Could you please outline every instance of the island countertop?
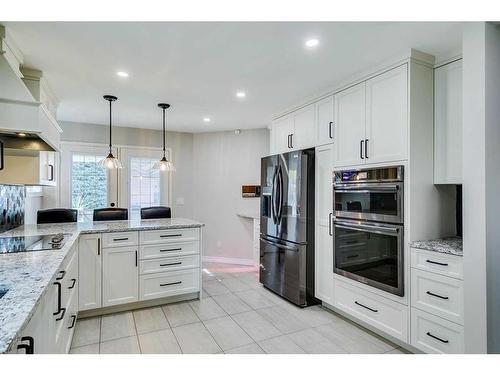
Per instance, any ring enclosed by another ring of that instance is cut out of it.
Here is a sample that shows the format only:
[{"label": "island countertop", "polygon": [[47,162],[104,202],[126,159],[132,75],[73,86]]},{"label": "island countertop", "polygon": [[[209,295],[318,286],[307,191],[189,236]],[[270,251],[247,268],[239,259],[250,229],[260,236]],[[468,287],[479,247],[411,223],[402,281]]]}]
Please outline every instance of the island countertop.
[{"label": "island countertop", "polygon": [[0,254],[0,291],[7,291],[4,296],[0,298],[0,353],[8,352],[18,333],[24,328],[47,289],[50,281],[62,263],[71,248],[77,240],[80,234],[151,230],[197,228],[205,225],[191,219],[179,218],[170,219],[129,220],[119,221],[88,222],[53,224],[29,225],[22,226],[0,234],[1,237],[44,235],[63,233],[72,235],[61,249],[57,250]]}]

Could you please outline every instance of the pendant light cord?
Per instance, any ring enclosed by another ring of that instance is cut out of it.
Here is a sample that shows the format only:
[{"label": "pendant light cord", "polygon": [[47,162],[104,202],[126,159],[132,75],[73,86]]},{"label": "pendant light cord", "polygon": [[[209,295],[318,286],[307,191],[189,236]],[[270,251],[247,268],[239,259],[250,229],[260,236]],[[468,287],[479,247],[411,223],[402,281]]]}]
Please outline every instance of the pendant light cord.
[{"label": "pendant light cord", "polygon": [[166,155],[166,145],[165,147],[166,141],[166,110],[167,109],[163,108],[163,144],[163,157],[167,156]]},{"label": "pendant light cord", "polygon": [[109,120],[110,124],[109,135],[109,151],[111,154],[112,150],[112,102],[110,99],[109,104]]}]

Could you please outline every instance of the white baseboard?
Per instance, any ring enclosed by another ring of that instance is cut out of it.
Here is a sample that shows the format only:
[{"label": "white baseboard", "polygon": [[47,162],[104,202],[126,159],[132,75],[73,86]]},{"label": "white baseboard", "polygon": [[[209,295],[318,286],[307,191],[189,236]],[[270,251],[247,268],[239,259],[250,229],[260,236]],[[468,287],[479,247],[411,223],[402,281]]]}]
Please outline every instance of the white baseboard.
[{"label": "white baseboard", "polygon": [[203,262],[219,263],[230,264],[242,265],[253,266],[255,265],[253,259],[233,258],[224,257],[208,256],[203,256],[202,259]]}]

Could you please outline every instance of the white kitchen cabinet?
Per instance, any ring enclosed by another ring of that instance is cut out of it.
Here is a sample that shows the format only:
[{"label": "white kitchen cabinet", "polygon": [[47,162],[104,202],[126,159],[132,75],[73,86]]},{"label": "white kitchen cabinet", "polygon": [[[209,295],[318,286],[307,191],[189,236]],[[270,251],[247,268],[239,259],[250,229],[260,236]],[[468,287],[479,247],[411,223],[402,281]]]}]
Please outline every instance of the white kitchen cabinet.
[{"label": "white kitchen cabinet", "polygon": [[79,239],[79,311],[100,308],[102,305],[101,290],[102,286],[101,253],[101,234],[82,234]]},{"label": "white kitchen cabinet", "polygon": [[102,271],[102,306],[104,307],[133,302],[138,301],[139,286],[138,285],[138,246],[124,246],[120,247],[103,248]]},{"label": "white kitchen cabinet", "polygon": [[462,61],[461,59],[434,69],[434,76],[434,181],[435,184],[462,184],[462,120]]},{"label": "white kitchen cabinet", "polygon": [[347,166],[360,165],[364,164],[363,154],[364,154],[366,98],[365,97],[365,81],[340,92],[335,95],[335,118],[334,125],[335,129],[336,147],[335,146],[336,153],[334,163],[335,166]]},{"label": "white kitchen cabinet", "polygon": [[311,104],[293,112],[293,130],[290,142],[291,149],[298,150],[314,147],[315,143],[316,108],[315,104]]},{"label": "white kitchen cabinet", "polygon": [[291,115],[287,115],[278,119],[273,122],[274,138],[274,152],[278,154],[291,151],[290,146],[290,135],[293,134],[293,118]]},{"label": "white kitchen cabinet", "polygon": [[40,184],[45,185],[52,186],[56,186],[57,182],[56,156],[57,158],[56,152],[48,151],[41,151],[39,158],[40,166],[39,170],[40,176]]},{"label": "white kitchen cabinet", "polygon": [[364,148],[364,159],[365,163],[377,163],[404,160],[407,158],[408,131],[408,101],[407,64],[401,66],[388,71],[366,81],[366,134]]},{"label": "white kitchen cabinet", "polygon": [[316,210],[315,208],[316,224],[315,255],[315,296],[322,301],[330,305],[334,304],[333,250],[332,221],[333,204],[332,187],[333,153],[333,144],[316,147],[315,167],[316,171]]},{"label": "white kitchen cabinet", "polygon": [[334,102],[335,96],[331,95],[321,100],[316,103],[316,130],[317,134],[316,139],[316,145],[320,146],[334,142]]}]

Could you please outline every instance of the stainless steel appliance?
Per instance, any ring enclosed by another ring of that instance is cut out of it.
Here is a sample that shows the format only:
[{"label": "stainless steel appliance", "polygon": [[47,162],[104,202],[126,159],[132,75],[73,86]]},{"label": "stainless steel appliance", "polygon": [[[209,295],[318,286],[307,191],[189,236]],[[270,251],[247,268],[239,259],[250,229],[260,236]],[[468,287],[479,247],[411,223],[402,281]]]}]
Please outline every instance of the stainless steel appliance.
[{"label": "stainless steel appliance", "polygon": [[71,234],[64,234],[55,234],[40,236],[22,236],[4,237],[0,237],[0,254],[11,253],[29,252],[36,251],[57,250],[61,249],[71,236]]},{"label": "stainless steel appliance", "polygon": [[404,296],[404,280],[403,276],[404,264],[404,166],[395,167],[335,171],[333,186],[334,218],[333,226],[334,242],[334,272],[341,275],[400,296]]},{"label": "stainless steel appliance", "polygon": [[261,163],[261,205],[260,266],[260,281],[264,286],[297,305],[306,306],[319,302],[314,297],[314,149],[286,153],[262,158]]}]

